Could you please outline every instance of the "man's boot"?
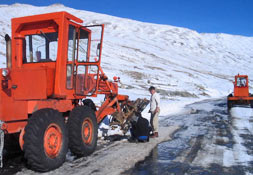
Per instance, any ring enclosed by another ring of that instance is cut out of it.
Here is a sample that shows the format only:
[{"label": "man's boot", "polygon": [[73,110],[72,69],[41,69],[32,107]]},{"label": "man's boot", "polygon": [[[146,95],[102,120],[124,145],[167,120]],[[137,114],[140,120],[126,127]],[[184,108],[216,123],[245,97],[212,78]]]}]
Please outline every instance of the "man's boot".
[{"label": "man's boot", "polygon": [[158,137],[158,132],[154,132],[154,135],[150,137],[152,138],[154,138]]}]

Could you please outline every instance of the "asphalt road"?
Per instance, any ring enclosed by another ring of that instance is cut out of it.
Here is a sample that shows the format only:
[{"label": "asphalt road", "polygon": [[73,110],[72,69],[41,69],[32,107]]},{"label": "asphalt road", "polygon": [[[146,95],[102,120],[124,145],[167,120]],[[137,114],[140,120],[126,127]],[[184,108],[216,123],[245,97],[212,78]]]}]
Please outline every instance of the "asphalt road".
[{"label": "asphalt road", "polygon": [[160,125],[166,126],[171,125],[176,125],[181,126],[181,129],[176,132],[172,140],[160,144],[154,148],[148,157],[143,161],[137,163],[135,167],[125,172],[124,174],[138,175],[159,175],[163,174],[178,175],[184,174],[205,175],[236,175],[253,174],[253,136],[251,128],[253,120],[252,109],[248,108],[239,109],[238,107],[229,112],[228,113],[225,99],[220,99],[216,100],[208,100],[189,105],[186,107],[186,111],[182,115],[170,116],[160,121]]}]

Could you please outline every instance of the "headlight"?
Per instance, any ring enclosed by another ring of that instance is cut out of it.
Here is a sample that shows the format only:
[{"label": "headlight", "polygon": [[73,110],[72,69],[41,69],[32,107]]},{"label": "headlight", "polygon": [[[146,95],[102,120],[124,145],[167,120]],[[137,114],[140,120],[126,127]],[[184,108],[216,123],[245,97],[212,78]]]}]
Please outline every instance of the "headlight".
[{"label": "headlight", "polygon": [[9,70],[7,69],[3,69],[2,72],[2,76],[6,77],[9,73]]}]

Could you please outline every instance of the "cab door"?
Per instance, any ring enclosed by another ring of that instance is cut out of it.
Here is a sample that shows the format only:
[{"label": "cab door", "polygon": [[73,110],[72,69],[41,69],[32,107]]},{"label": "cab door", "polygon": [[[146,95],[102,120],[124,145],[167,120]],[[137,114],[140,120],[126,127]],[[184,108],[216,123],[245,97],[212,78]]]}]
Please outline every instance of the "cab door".
[{"label": "cab door", "polygon": [[86,27],[82,27],[78,29],[76,28],[70,29],[69,38],[73,38],[69,44],[72,45],[72,51],[69,52],[73,55],[68,55],[73,59],[68,63],[72,63],[67,65],[67,72],[69,72],[69,78],[67,74],[67,78],[69,81],[70,89],[72,85],[75,90],[75,94],[81,96],[91,96],[97,93],[98,85],[99,67],[100,63],[101,53],[100,48],[102,40],[101,39],[101,34],[99,39],[96,39],[97,35],[91,30]]}]

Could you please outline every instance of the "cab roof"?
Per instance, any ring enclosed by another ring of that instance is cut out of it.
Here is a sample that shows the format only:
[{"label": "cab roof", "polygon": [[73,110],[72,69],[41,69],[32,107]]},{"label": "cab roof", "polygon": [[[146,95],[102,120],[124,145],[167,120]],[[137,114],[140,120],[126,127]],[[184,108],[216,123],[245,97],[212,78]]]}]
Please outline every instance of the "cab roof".
[{"label": "cab roof", "polygon": [[60,11],[62,12],[57,12],[42,14],[29,16],[14,18],[12,18],[12,23],[15,24],[30,23],[44,21],[49,20],[64,19],[64,18],[75,22],[78,23],[83,23],[83,19],[82,21],[81,19],[76,17],[65,11]]}]

